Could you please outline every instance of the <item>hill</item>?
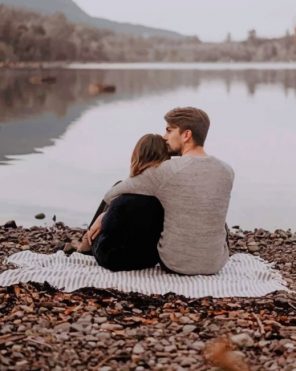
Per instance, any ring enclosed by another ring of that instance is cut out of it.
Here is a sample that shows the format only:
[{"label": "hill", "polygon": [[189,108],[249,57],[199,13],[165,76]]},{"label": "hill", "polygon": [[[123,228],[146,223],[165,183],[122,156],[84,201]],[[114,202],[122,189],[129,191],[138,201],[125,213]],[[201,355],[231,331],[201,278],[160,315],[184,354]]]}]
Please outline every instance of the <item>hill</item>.
[{"label": "hill", "polygon": [[129,34],[134,36],[138,36],[151,37],[149,36],[177,39],[183,38],[184,36],[176,32],[143,26],[134,24],[116,22],[101,18],[92,17],[85,12],[72,0],[52,0],[48,1],[32,0],[0,0],[0,5],[2,4],[7,6],[21,8],[34,11],[44,15],[51,15],[58,12],[63,13],[70,22],[80,23],[89,27],[96,27],[94,28],[109,30],[113,32]]}]

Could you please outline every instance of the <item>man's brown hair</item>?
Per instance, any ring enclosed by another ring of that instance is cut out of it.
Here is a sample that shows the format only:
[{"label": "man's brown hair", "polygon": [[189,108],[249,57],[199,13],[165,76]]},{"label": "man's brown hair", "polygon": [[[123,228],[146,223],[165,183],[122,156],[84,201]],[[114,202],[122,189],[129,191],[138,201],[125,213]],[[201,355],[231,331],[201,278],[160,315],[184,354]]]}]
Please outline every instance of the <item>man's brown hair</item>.
[{"label": "man's brown hair", "polygon": [[205,141],[210,124],[210,121],[208,116],[203,110],[192,107],[179,107],[169,111],[164,117],[169,126],[174,127],[178,127],[181,134],[186,130],[191,130],[192,134],[192,138],[195,144],[199,146],[203,146]]},{"label": "man's brown hair", "polygon": [[133,151],[131,158],[130,176],[135,176],[141,174],[145,170],[150,167],[157,166],[162,162],[170,158],[167,145],[164,139],[160,135],[156,134],[147,134],[139,139]]}]

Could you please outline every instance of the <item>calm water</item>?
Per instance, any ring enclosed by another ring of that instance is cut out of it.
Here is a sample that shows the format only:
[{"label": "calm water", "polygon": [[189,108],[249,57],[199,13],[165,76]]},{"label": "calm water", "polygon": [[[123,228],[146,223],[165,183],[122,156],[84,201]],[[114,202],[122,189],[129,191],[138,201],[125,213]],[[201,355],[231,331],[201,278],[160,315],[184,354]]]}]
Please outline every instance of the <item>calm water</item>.
[{"label": "calm water", "polygon": [[[207,141],[206,151],[230,163],[235,170],[236,176],[228,218],[229,225],[239,224],[244,228],[264,227],[268,229],[281,228],[296,228],[296,124],[296,65],[206,65],[192,65],[112,65],[73,65],[71,69],[56,71],[43,71],[44,76],[52,75],[58,79],[53,85],[33,85],[28,81],[37,72],[15,71],[0,71],[0,224],[14,218],[18,224],[29,226],[35,224],[52,225],[52,215],[72,226],[82,226],[89,221],[105,191],[117,180],[128,176],[130,154],[138,138],[147,132],[164,133],[163,114],[173,107],[189,105],[201,107],[209,113],[212,124]],[[89,84],[94,82],[113,84],[117,87],[116,93],[91,96],[88,91]],[[44,212],[47,218],[40,222],[34,219],[34,214]]]}]

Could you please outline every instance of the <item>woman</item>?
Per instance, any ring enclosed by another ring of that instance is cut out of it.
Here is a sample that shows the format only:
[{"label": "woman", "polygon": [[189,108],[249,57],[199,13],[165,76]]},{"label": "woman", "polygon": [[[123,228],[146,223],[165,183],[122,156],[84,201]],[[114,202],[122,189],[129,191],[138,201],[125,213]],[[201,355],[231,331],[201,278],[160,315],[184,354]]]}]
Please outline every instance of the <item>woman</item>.
[{"label": "woman", "polygon": [[[163,228],[164,211],[160,203],[155,197],[142,195],[128,194],[124,194],[115,199],[110,205],[107,211],[102,212],[106,205],[102,202],[87,232],[83,238],[83,242],[77,251],[84,252],[91,249],[99,265],[114,271],[140,269],[152,267],[160,261],[157,249],[158,241]],[[169,155],[166,143],[160,135],[152,134],[145,134],[137,143],[132,154],[131,161],[130,176],[137,176],[150,167],[159,165],[164,161],[169,159]]]}]

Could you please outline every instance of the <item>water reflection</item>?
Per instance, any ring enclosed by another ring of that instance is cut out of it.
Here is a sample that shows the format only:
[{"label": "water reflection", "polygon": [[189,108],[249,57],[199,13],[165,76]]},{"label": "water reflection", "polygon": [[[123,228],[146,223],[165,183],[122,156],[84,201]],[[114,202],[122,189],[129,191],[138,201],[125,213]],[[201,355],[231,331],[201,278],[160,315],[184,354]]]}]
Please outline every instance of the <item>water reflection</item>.
[{"label": "water reflection", "polygon": [[[163,132],[163,113],[177,105],[199,105],[209,112],[213,126],[207,141],[207,151],[231,164],[235,170],[236,176],[228,222],[246,227],[294,227],[296,203],[296,178],[293,173],[295,154],[294,140],[296,133],[294,122],[296,111],[295,99],[296,81],[296,70],[248,70],[85,70],[43,71],[42,76],[53,75],[57,81],[53,84],[32,85],[29,80],[37,73],[22,71],[0,71],[0,161],[10,166],[0,166],[0,224],[11,218],[27,225],[35,224],[34,215],[43,211],[47,216],[46,222],[50,222],[53,214],[70,225],[77,226],[88,222],[105,192],[114,182],[127,176],[131,150],[140,136],[148,132]],[[89,95],[90,83],[113,84],[117,87],[115,94]]]},{"label": "water reflection", "polygon": [[88,93],[88,86],[92,83],[112,84],[116,85],[117,93],[109,96],[105,94],[98,99],[109,101],[120,98],[126,98],[169,90],[184,86],[196,87],[203,81],[223,80],[227,92],[233,83],[240,82],[246,84],[250,96],[255,93],[257,87],[263,84],[267,85],[278,84],[286,91],[290,89],[296,90],[296,70],[245,70],[207,71],[173,70],[169,71],[149,70],[144,71],[122,70],[97,71],[91,70],[59,70],[57,71],[44,71],[37,74],[41,76],[55,76],[57,81],[53,84],[33,85],[29,80],[36,75],[36,72],[22,71],[0,71],[0,123],[11,121],[19,118],[30,117],[46,112],[52,112],[58,117],[66,116],[68,108],[75,104],[95,99]]},{"label": "water reflection", "polygon": [[[92,105],[121,100],[131,99],[153,94],[159,94],[185,87],[193,87],[197,89],[201,84],[219,81],[224,83],[226,94],[230,93],[232,85],[240,83],[245,86],[250,96],[254,95],[258,87],[264,85],[276,85],[282,88],[286,93],[291,89],[296,92],[296,70],[229,70],[225,71],[185,70],[144,70],[140,71],[134,70],[53,70],[37,73],[38,76],[54,76],[57,81],[53,84],[47,84],[35,85],[30,82],[37,72],[27,71],[0,71],[0,164],[7,164],[11,156],[33,153],[44,147],[52,144],[54,139],[61,137],[65,132],[70,124],[74,122]],[[116,88],[116,94],[103,94],[95,97],[90,95],[88,87],[91,83],[114,84]]]}]

